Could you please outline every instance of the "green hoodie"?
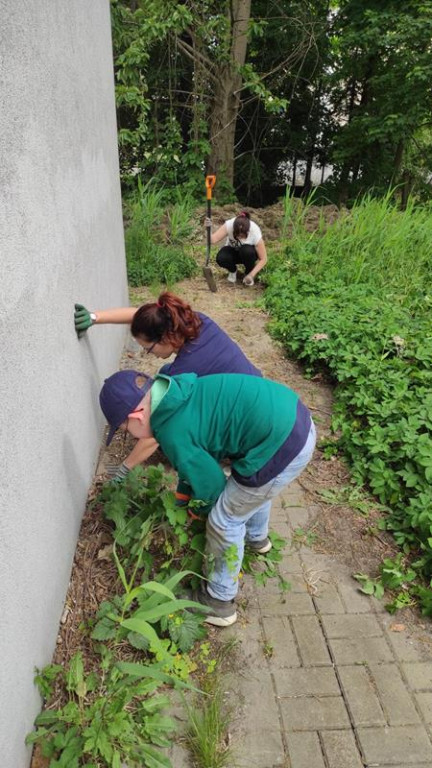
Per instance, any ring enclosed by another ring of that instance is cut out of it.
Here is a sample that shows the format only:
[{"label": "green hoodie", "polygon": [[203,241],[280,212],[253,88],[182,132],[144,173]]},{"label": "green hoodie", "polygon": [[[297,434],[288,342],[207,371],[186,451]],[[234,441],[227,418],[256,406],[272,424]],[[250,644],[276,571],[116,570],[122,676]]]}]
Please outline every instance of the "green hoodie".
[{"label": "green hoodie", "polygon": [[257,377],[240,374],[218,374],[199,377],[192,372],[171,377],[160,374],[156,378],[168,381],[168,389],[151,415],[151,427],[155,438],[179,475],[179,479],[190,486],[193,498],[212,506],[225,487],[226,479],[219,463],[222,458],[230,458],[233,468],[240,474],[247,477],[261,469],[272,457],[288,437],[295,423],[298,399],[298,395],[282,384]]}]

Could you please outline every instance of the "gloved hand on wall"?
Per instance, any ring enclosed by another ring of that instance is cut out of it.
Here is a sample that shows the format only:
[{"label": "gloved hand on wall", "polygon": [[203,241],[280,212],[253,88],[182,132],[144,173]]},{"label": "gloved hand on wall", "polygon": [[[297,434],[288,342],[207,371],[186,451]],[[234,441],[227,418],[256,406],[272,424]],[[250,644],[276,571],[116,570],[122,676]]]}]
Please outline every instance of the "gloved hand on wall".
[{"label": "gloved hand on wall", "polygon": [[93,325],[95,321],[95,316],[84,306],[80,304],[75,304],[74,321],[75,325],[75,329],[79,336],[83,333],[87,331],[87,329]]}]

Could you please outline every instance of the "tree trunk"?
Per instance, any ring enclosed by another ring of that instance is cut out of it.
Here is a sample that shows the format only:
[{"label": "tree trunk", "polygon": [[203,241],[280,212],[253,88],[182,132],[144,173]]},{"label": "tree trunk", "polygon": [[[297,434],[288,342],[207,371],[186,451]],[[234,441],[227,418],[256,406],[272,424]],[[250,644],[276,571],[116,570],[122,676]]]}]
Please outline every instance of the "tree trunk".
[{"label": "tree trunk", "polygon": [[405,170],[402,175],[402,181],[401,198],[400,207],[402,211],[406,209],[408,201],[409,196],[411,192],[413,179],[412,174],[407,170]]},{"label": "tree trunk", "polygon": [[395,157],[393,165],[393,173],[392,184],[396,184],[399,177],[402,163],[404,147],[404,144],[401,138],[396,148]]},{"label": "tree trunk", "polygon": [[234,175],[234,149],[236,122],[240,104],[240,96],[238,92],[241,87],[242,79],[238,69],[245,63],[247,47],[247,32],[250,15],[251,0],[231,0],[229,15],[230,21],[229,60],[215,68],[217,79],[210,117],[210,132],[211,152],[208,164],[208,172],[221,174],[226,182],[232,186]]}]

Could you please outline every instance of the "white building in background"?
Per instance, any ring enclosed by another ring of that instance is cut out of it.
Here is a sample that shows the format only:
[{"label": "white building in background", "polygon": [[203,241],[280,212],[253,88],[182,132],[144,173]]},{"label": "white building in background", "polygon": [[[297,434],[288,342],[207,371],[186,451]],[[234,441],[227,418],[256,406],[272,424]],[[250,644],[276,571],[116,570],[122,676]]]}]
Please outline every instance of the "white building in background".
[{"label": "white building in background", "polygon": [[5,768],[27,768],[31,755],[23,742],[41,705],[33,683],[34,669],[51,662],[87,492],[92,479],[103,421],[98,404],[98,391],[105,376],[116,370],[123,339],[122,327],[102,329],[94,338],[77,339],[73,327],[73,304],[77,301],[92,307],[124,305],[127,297],[117,146],[109,0],[76,0],[72,2],[0,0],[0,235],[1,257],[0,320],[1,475],[0,560],[0,764]]},{"label": "white building in background", "polygon": [[[326,181],[332,174],[333,170],[333,166],[330,165],[320,166],[314,164],[312,167],[311,178],[312,186],[318,186]],[[282,184],[292,184],[294,173],[293,163],[286,162],[280,165],[279,171]],[[304,186],[306,169],[306,162],[298,160],[295,171],[295,185],[298,187]]]}]

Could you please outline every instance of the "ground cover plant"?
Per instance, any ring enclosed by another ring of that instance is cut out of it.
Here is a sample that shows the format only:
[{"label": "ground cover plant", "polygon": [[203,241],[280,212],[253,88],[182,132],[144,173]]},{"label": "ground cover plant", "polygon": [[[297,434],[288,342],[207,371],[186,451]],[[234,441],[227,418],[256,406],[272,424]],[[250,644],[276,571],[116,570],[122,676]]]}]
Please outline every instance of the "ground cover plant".
[{"label": "ground cover plant", "polygon": [[329,227],[323,223],[316,233],[306,232],[302,224],[306,211],[293,209],[288,199],[286,206],[286,220],[291,219],[292,235],[283,255],[274,256],[268,270],[265,303],[272,316],[270,329],[291,354],[303,361],[309,374],[325,368],[336,384],[333,425],[338,434],[337,446],[349,459],[355,480],[368,485],[382,504],[391,508],[386,523],[405,553],[413,553],[412,568],[427,579],[428,587],[412,585],[425,613],[432,614],[432,592],[429,587],[432,574],[432,393],[431,262],[432,222],[430,206],[415,206],[411,200],[403,213],[395,208],[390,194],[382,199],[364,198]]}]

